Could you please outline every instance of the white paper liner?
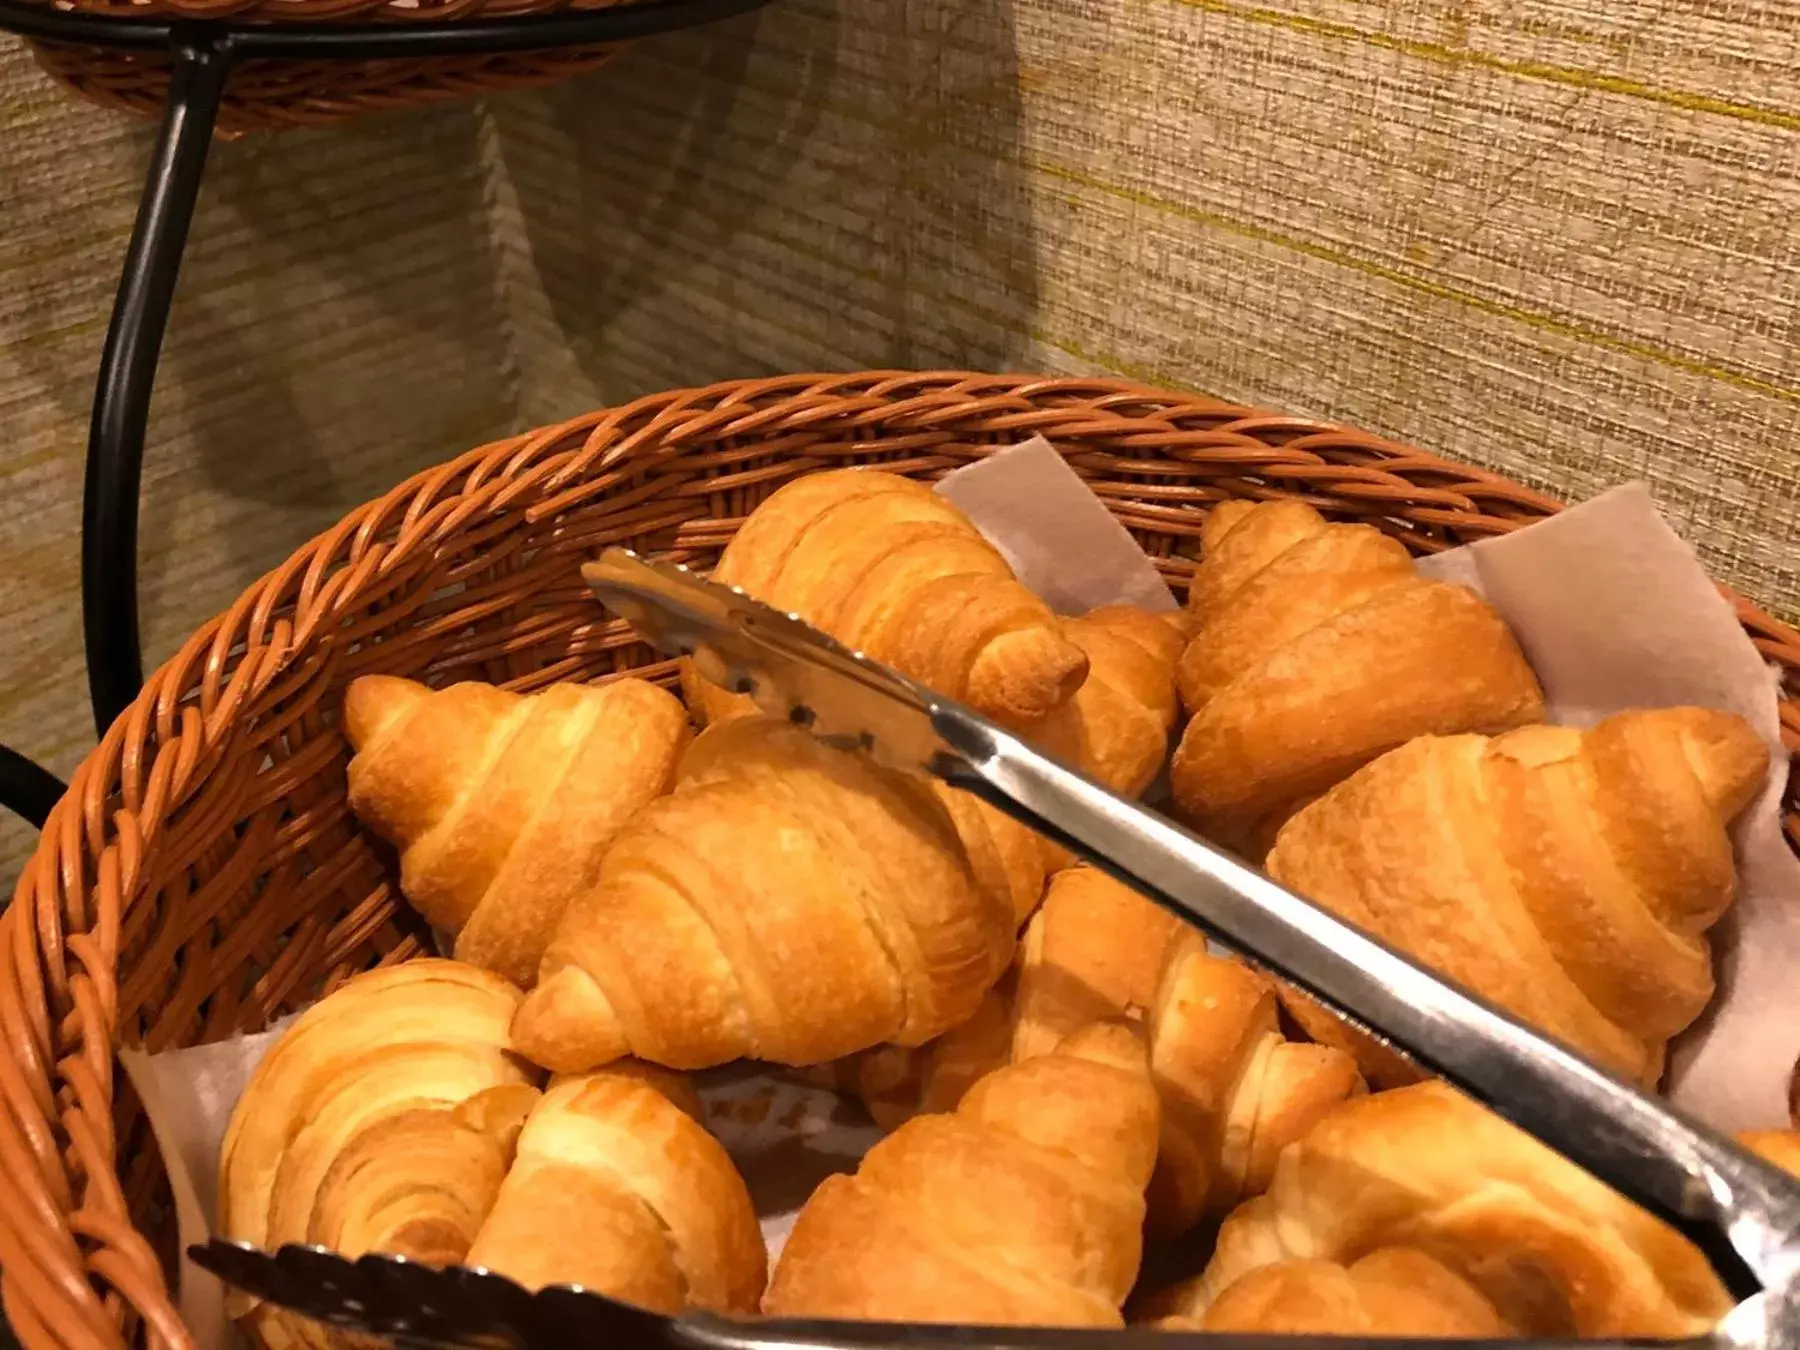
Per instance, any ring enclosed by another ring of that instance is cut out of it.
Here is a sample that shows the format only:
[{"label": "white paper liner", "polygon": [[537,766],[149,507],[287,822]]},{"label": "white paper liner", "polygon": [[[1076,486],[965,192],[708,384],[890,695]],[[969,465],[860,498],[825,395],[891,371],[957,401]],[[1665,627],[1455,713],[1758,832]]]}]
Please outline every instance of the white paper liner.
[{"label": "white paper liner", "polygon": [[[1512,625],[1545,685],[1553,720],[1583,725],[1622,708],[1688,703],[1729,709],[1745,717],[1770,744],[1777,765],[1763,795],[1738,826],[1742,888],[1736,918],[1714,930],[1720,958],[1720,993],[1704,1022],[1682,1039],[1671,1069],[1676,1100],[1718,1128],[1737,1129],[1786,1123],[1785,1082],[1800,1045],[1793,993],[1800,970],[1800,867],[1780,837],[1779,806],[1786,761],[1777,733],[1776,683],[1689,550],[1658,517],[1644,488],[1628,486],[1525,529],[1427,560],[1422,570],[1481,589]],[[1049,444],[1038,437],[945,477],[938,489],[965,510],[1026,581],[1063,613],[1119,602],[1171,610],[1176,602],[1149,560]],[[825,1174],[849,1170],[880,1134],[833,1094],[743,1064],[696,1077],[710,1123],[746,1176],[773,1261],[808,1193]],[[279,1029],[218,1044],[156,1055],[120,1053],[151,1118],[174,1186],[182,1247],[205,1238],[212,1218],[219,1148],[235,1099]],[[233,1340],[216,1283],[184,1262],[180,1306],[201,1350],[216,1350]]]},{"label": "white paper liner", "polygon": [[180,1248],[178,1306],[183,1320],[194,1333],[200,1350],[214,1350],[237,1337],[230,1334],[222,1282],[187,1259],[187,1249],[208,1237],[216,1213],[219,1157],[232,1112],[257,1064],[295,1018],[290,1016],[274,1023],[264,1031],[196,1047],[149,1054],[126,1048],[118,1055],[143,1104],[165,1162],[176,1211]]},{"label": "white paper liner", "polygon": [[857,1107],[832,1091],[795,1082],[754,1065],[729,1066],[696,1076],[695,1083],[706,1108],[707,1125],[726,1147],[743,1176],[755,1203],[772,1270],[800,1209],[817,1185],[829,1175],[851,1171],[882,1134]]},{"label": "white paper liner", "polygon": [[959,507],[1006,559],[1019,578],[1060,614],[1080,614],[1107,604],[1131,604],[1159,612],[1179,608],[1165,581],[1128,533],[1046,439],[1036,437],[947,475],[935,489]]},{"label": "white paper liner", "polygon": [[1800,1050],[1800,863],[1782,836],[1781,805],[1789,761],[1778,730],[1778,673],[1764,661],[1686,543],[1662,520],[1643,484],[1619,487],[1543,522],[1423,561],[1420,570],[1479,589],[1511,626],[1545,689],[1550,721],[1581,726],[1630,708],[1690,705],[1728,710],[1744,718],[1769,746],[1772,764],[1763,792],[1732,830],[1739,863],[1739,898],[1712,934],[1719,990],[1706,1016],[1674,1043],[1664,1089],[1676,1103],[1723,1131],[1785,1126],[1789,1078]]}]

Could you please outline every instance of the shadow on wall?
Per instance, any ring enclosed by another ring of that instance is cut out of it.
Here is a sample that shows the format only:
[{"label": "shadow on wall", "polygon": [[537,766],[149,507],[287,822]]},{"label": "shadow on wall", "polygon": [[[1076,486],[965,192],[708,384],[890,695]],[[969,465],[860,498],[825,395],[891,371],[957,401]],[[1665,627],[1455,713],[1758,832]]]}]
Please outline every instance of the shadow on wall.
[{"label": "shadow on wall", "polygon": [[522,365],[521,413],[539,422],[667,387],[796,369],[937,366],[1006,369],[1020,350],[1038,301],[1030,205],[1018,165],[1019,81],[1010,2],[978,7],[939,0],[780,0],[770,8],[731,23],[637,44],[606,69],[560,89],[494,101],[501,178],[498,217],[506,290]]},{"label": "shadow on wall", "polygon": [[312,535],[409,475],[511,429],[515,412],[489,236],[475,108],[462,103],[365,118],[324,130],[260,133],[214,146],[192,232],[157,382],[146,467],[140,550],[146,624],[154,657]]}]

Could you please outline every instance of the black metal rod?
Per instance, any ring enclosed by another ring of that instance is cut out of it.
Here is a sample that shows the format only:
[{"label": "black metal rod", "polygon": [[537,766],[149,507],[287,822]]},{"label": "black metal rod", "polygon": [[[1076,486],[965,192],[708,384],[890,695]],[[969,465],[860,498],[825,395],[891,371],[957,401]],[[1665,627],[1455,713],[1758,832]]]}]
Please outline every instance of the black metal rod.
[{"label": "black metal rod", "polygon": [[711,22],[759,8],[768,0],[649,0],[597,9],[508,19],[397,23],[277,24],[151,20],[60,10],[29,0],[0,0],[0,27],[34,39],[133,50],[162,50],[190,35],[208,34],[216,51],[243,59],[372,59],[470,55],[576,47],[630,39]]},{"label": "black metal rod", "polygon": [[82,533],[82,600],[89,687],[97,729],[101,736],[135,697],[143,683],[139,636],[136,556],[140,481],[152,389],[175,286],[232,57],[205,34],[177,41],[168,99],[133,230],[100,363],[87,456]]},{"label": "black metal rod", "polygon": [[51,809],[66,791],[66,784],[35,762],[4,745],[0,745],[0,804],[41,829]]}]

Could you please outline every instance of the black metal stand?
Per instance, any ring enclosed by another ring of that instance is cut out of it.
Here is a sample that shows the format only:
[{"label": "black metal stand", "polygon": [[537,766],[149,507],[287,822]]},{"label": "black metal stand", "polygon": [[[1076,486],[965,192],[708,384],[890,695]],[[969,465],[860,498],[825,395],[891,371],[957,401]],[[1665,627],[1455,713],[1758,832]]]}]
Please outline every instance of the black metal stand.
[{"label": "black metal stand", "polygon": [[[136,695],[143,681],[138,618],[136,552],[141,473],[152,389],[171,304],[214,128],[231,68],[242,59],[377,59],[467,56],[597,45],[703,24],[757,8],[767,0],[657,0],[546,16],[484,21],[390,24],[256,24],[212,21],[158,21],[56,10],[47,4],[0,0],[0,28],[39,40],[130,50],[167,50],[174,60],[169,95],[126,257],[99,368],[86,465],[82,535],[82,609],[89,687],[97,731],[101,736]],[[0,803],[30,818],[37,803],[26,783],[0,757]],[[57,780],[1,746],[0,753],[39,775],[37,788]]]},{"label": "black metal stand", "polygon": [[190,40],[177,36],[168,100],[128,248],[101,359],[91,423],[84,486],[81,577],[84,636],[90,695],[99,736],[134,698],[143,681],[137,603],[136,556],[141,472],[152,389],[174,290],[230,64],[230,54],[203,35]]},{"label": "black metal stand", "polygon": [[33,761],[0,744],[0,804],[18,814],[35,827],[42,827],[51,809],[64,793],[67,787],[60,779]]}]

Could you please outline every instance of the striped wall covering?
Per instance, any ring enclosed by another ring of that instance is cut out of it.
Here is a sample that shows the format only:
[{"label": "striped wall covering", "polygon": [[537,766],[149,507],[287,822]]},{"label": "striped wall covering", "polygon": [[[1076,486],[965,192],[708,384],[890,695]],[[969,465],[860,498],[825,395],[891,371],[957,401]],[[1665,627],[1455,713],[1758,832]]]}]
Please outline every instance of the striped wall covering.
[{"label": "striped wall covering", "polygon": [[[1392,0],[991,0],[780,0],[759,16],[640,44],[601,73],[546,91],[220,145],[209,176],[156,400],[143,526],[146,634],[153,659],[309,534],[417,467],[504,431],[664,387],[781,370],[899,365],[1108,372],[1344,420],[1574,496],[1644,477],[1714,571],[1789,618],[1800,618],[1800,285],[1800,0]],[[91,377],[149,133],[66,100],[12,47],[0,46],[0,596],[11,656],[0,663],[0,737],[68,771],[89,742],[81,683],[74,544]],[[0,826],[0,855],[17,856],[27,837]]]},{"label": "striped wall covering", "polygon": [[1794,328],[1800,276],[1800,3],[1618,3],[1614,0],[1240,4],[1225,0],[1021,0],[986,6],[932,0],[789,0],[733,29],[657,40],[577,85],[496,103],[492,112],[509,189],[498,224],[511,257],[526,416],[537,420],[651,388],[753,371],[895,363],[1120,372],[1162,384],[1337,418],[1576,497],[1641,476],[1716,572],[1790,617],[1800,616],[1800,362]]}]

